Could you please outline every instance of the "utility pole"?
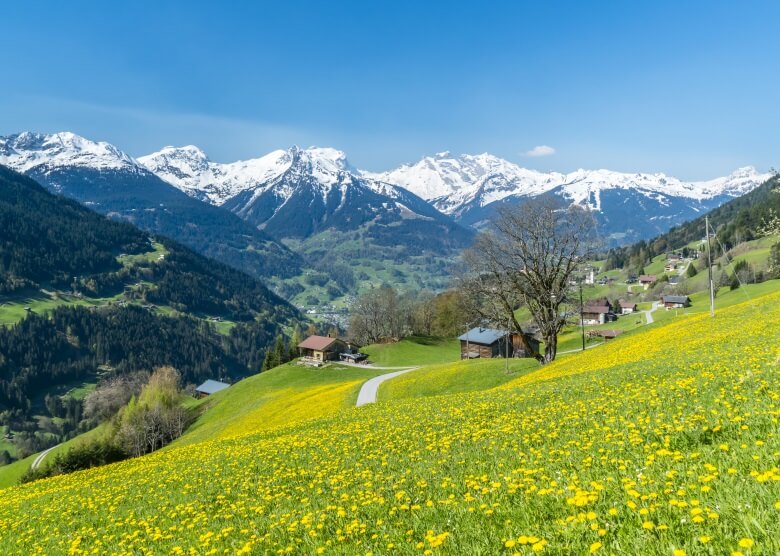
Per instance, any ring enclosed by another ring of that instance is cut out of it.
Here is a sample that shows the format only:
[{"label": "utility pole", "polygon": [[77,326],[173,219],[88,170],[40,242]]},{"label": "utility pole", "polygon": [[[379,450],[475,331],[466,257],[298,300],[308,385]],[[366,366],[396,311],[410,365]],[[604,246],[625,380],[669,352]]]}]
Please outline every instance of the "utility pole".
[{"label": "utility pole", "polygon": [[582,351],[585,351],[586,347],[585,335],[584,316],[584,306],[583,295],[582,282],[580,279],[579,284],[580,308],[580,317],[581,331],[582,347]]},{"label": "utility pole", "polygon": [[470,331],[468,327],[469,325],[467,323],[466,338],[466,358],[470,360],[470,355],[469,336],[469,331]]},{"label": "utility pole", "polygon": [[706,237],[707,245],[708,268],[708,272],[710,295],[711,318],[715,316],[715,307],[714,303],[715,301],[714,286],[712,266],[711,246],[710,239],[708,216],[705,216]]},{"label": "utility pole", "polygon": [[506,340],[505,349],[505,371],[508,375],[509,369],[509,344],[511,340],[511,318],[509,318],[508,323]]}]

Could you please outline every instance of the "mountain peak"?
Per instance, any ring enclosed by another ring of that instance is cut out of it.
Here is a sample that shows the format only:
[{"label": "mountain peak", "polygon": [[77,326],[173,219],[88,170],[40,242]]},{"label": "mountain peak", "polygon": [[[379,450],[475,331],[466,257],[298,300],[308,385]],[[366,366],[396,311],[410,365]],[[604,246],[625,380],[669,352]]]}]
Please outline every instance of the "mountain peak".
[{"label": "mountain peak", "polygon": [[21,172],[25,172],[38,167],[49,168],[60,166],[68,166],[87,167],[100,170],[127,168],[136,168],[137,164],[133,158],[107,142],[95,142],[71,132],[62,132],[47,134],[26,131],[18,134],[0,137],[0,162]]}]

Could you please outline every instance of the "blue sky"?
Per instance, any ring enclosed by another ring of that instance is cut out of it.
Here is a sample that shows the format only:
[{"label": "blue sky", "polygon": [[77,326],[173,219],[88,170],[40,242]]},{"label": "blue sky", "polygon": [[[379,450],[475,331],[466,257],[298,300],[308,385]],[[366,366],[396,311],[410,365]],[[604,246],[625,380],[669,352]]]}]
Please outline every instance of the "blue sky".
[{"label": "blue sky", "polygon": [[[490,152],[535,169],[569,171],[580,167],[635,171],[662,171],[692,180],[714,177],[751,163],[762,170],[778,165],[780,46],[772,27],[780,18],[780,2],[427,2],[398,0],[393,2],[21,2],[5,3],[0,21],[0,133],[70,130],[96,140],[108,140],[136,157],[168,145],[198,144],[216,161],[254,157],[292,144],[330,146],[345,150],[354,166],[380,171],[445,149],[457,153]],[[552,147],[538,151],[546,156],[528,156],[538,146]]]}]

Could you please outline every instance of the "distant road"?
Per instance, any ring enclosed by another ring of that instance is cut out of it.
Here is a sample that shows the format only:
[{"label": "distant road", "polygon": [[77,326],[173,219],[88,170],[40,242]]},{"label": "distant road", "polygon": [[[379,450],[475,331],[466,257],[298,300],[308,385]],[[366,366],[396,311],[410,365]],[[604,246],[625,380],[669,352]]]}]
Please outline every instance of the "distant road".
[{"label": "distant road", "polygon": [[356,405],[357,407],[376,402],[378,387],[384,382],[390,379],[417,369],[418,367],[410,368],[381,375],[370,379],[363,384],[359,393]]},{"label": "distant road", "polygon": [[42,463],[45,458],[51,451],[60,446],[60,443],[40,453],[32,463],[31,468],[33,470],[37,469]]},{"label": "distant road", "polygon": [[652,313],[660,307],[660,303],[659,301],[655,301],[649,310],[642,312],[645,314],[646,322],[647,325],[652,324],[654,321],[654,317],[653,319]]}]

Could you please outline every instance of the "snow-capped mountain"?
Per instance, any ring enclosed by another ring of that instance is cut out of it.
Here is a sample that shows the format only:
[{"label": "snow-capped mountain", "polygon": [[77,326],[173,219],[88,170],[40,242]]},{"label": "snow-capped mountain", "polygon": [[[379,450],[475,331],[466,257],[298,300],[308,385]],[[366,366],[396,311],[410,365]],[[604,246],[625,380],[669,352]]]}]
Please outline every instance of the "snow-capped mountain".
[{"label": "snow-capped mountain", "polygon": [[601,222],[603,234],[620,243],[649,238],[751,190],[770,177],[750,167],[741,168],[727,176],[706,181],[685,181],[664,174],[624,173],[605,170],[579,170],[570,173],[538,172],[489,154],[453,156],[445,151],[384,173],[363,172],[350,165],[343,151],[327,148],[277,150],[255,159],[226,163],[213,162],[198,146],[168,147],[136,160],[108,143],[90,141],[69,132],[45,135],[26,133],[0,138],[0,162],[35,177],[56,191],[137,220],[149,219],[149,212],[171,211],[172,205],[182,205],[181,194],[231,211],[256,228],[279,238],[306,238],[328,229],[353,230],[372,224],[372,233],[388,238],[397,231],[400,236],[414,228],[418,231],[408,237],[407,246],[427,233],[449,245],[465,243],[471,234],[458,224],[479,228],[491,218],[499,206],[523,202],[530,197],[545,195],[592,208]]},{"label": "snow-capped mountain", "polygon": [[77,200],[104,214],[129,220],[142,229],[170,237],[199,252],[258,276],[289,276],[299,272],[301,262],[297,255],[262,232],[229,212],[191,197],[157,176],[121,150],[105,142],[94,142],[69,132],[48,135],[26,132],[0,138],[0,163],[35,179],[49,190]]},{"label": "snow-capped mountain", "polygon": [[187,146],[178,148],[170,146],[152,154],[140,157],[138,161],[148,169],[188,194],[206,200],[213,204],[220,205],[232,197],[246,190],[261,186],[284,171],[289,166],[290,160],[285,150],[278,150],[256,159],[225,164],[212,162],[202,150],[195,146]]},{"label": "snow-capped mountain", "polygon": [[[401,187],[367,178],[349,164],[343,152],[329,148],[317,148],[278,150],[256,159],[224,164],[212,162],[197,147],[167,148],[138,160],[163,179],[192,195],[229,209],[242,218],[277,237],[306,238],[328,229],[351,231],[367,226],[369,235],[374,238],[393,233],[401,244],[417,249],[427,246],[464,246],[472,236],[471,232],[459,226],[417,196]],[[401,239],[413,229],[417,230],[408,239]],[[426,242],[421,234],[430,233],[432,237]]]},{"label": "snow-capped mountain", "polygon": [[382,173],[363,173],[367,177],[400,185],[428,200],[441,211],[466,224],[479,226],[488,220],[499,206],[521,202],[526,198],[541,195],[553,195],[568,203],[576,203],[590,208],[597,214],[606,235],[616,235],[623,240],[632,240],[652,236],[753,189],[770,177],[750,167],[740,168],[728,176],[707,181],[688,182],[662,174],[623,173],[606,170],[579,170],[567,174],[552,172],[547,173],[530,170],[488,154],[454,157],[448,153],[440,153],[432,157],[425,157],[416,163]]},{"label": "snow-capped mountain", "polygon": [[0,138],[0,163],[23,173],[33,170],[42,170],[66,166],[88,168],[98,170],[128,170],[135,171],[140,169],[138,165],[132,158],[109,143],[91,141],[70,132],[47,134],[24,132]]}]

